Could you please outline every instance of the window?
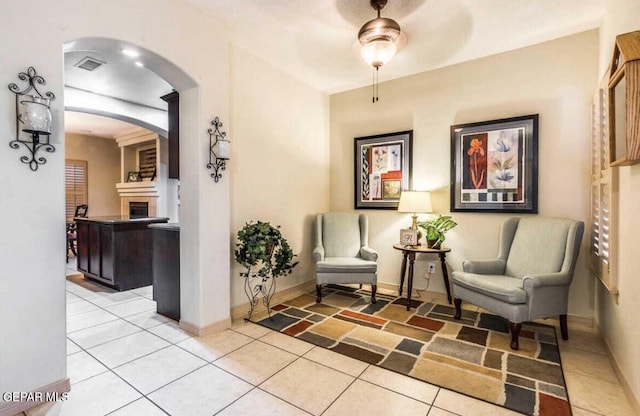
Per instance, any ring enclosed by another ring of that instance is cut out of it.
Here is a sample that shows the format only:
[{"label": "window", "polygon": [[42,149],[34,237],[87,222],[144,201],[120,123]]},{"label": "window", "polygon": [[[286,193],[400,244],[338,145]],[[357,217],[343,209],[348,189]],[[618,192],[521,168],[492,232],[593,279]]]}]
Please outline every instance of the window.
[{"label": "window", "polygon": [[65,187],[66,209],[66,222],[72,222],[75,211],[77,205],[88,204],[88,189],[87,162],[79,160],[71,160],[67,159],[65,162]]},{"label": "window", "polygon": [[608,122],[608,94],[606,87],[596,90],[592,107],[592,170],[591,213],[592,220],[590,246],[590,263],[592,270],[612,294],[617,293],[617,284],[615,268],[615,251],[614,236],[616,228],[617,196],[617,169],[610,167],[609,160],[610,144]]},{"label": "window", "polygon": [[152,147],[141,148],[138,152],[138,169],[140,173],[140,177],[142,181],[153,181],[156,177],[156,148],[154,144]]}]

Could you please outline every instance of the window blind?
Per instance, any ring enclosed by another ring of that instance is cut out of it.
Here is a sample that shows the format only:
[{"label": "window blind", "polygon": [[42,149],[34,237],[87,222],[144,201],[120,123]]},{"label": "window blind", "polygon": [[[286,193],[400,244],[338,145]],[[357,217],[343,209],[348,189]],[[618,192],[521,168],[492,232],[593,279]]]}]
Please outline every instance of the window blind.
[{"label": "window blind", "polygon": [[87,165],[87,161],[77,160],[70,160],[68,158],[65,162],[65,178],[66,222],[72,222],[75,211],[77,205],[88,204],[88,186]]},{"label": "window blind", "polygon": [[591,142],[592,152],[591,220],[590,261],[592,270],[612,294],[617,292],[617,284],[614,263],[612,259],[615,250],[612,235],[615,231],[615,196],[612,191],[616,187],[617,171],[611,168],[609,162],[609,154],[610,150],[608,120],[608,96],[606,88],[601,88],[595,93],[592,108],[592,138]]}]

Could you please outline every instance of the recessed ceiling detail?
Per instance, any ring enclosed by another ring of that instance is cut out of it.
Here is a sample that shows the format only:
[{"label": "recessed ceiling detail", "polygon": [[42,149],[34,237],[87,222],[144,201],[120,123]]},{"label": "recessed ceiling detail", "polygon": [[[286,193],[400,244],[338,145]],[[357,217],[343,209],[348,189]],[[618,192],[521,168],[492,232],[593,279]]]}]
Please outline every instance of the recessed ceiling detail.
[{"label": "recessed ceiling detail", "polygon": [[86,56],[81,60],[77,63],[75,65],[76,67],[84,69],[88,71],[92,71],[107,63],[92,57]]}]

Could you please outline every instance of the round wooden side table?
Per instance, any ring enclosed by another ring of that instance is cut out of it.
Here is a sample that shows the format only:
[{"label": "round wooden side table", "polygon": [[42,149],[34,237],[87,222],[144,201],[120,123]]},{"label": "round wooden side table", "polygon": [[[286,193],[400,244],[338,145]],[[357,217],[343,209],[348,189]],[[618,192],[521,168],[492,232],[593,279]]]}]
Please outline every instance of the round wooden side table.
[{"label": "round wooden side table", "polygon": [[409,260],[407,281],[408,287],[407,302],[406,306],[408,311],[410,310],[411,300],[411,294],[413,286],[414,265],[415,259],[417,253],[432,254],[438,254],[440,259],[445,286],[447,293],[447,298],[450,305],[452,303],[452,299],[449,284],[448,272],[445,261],[446,253],[450,252],[451,248],[442,247],[438,249],[430,248],[426,245],[407,246],[399,244],[394,244],[393,248],[403,252],[403,258],[401,268],[399,292],[400,297],[402,293],[405,277],[407,273],[407,260]]}]

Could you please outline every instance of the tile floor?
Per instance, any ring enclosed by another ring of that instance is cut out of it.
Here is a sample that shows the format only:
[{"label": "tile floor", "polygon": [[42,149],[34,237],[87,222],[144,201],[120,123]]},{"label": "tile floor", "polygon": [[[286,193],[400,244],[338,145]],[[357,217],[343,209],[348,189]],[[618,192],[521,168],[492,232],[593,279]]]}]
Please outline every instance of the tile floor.
[{"label": "tile floor", "polygon": [[[156,314],[150,287],[120,293],[105,290],[94,284],[77,284],[67,279],[68,369],[72,389],[68,401],[45,404],[21,414],[29,416],[81,416],[242,415],[397,415],[445,416],[516,415],[510,411],[358,361],[246,322],[235,322],[231,329],[201,338],[193,337],[181,330],[174,322]],[[602,342],[588,330],[572,328],[570,341],[561,344],[561,355],[574,416],[634,415],[614,374]]]}]

